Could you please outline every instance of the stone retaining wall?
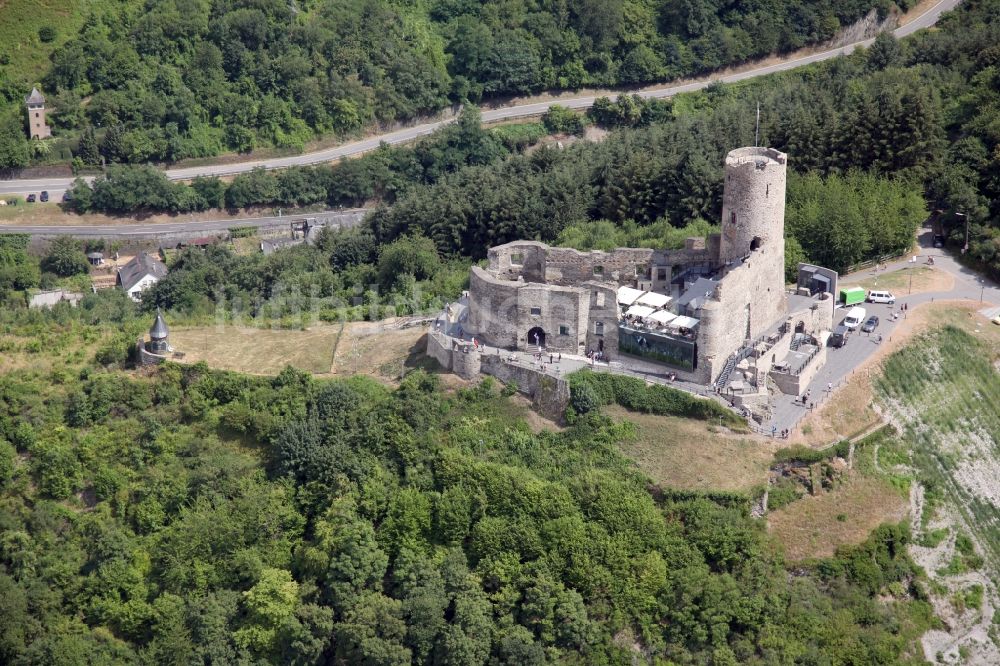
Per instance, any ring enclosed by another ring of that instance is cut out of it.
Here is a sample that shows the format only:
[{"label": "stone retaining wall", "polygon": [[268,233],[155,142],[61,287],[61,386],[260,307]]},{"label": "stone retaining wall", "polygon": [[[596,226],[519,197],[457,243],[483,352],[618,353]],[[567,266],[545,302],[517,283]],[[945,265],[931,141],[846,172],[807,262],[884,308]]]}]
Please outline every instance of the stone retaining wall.
[{"label": "stone retaining wall", "polygon": [[481,371],[492,376],[505,383],[516,382],[518,391],[530,397],[536,410],[547,418],[558,420],[562,418],[569,403],[570,395],[569,383],[565,378],[553,376],[532,368],[507,362],[502,356],[484,355],[481,358]]},{"label": "stone retaining wall", "polygon": [[444,370],[448,371],[452,370],[452,343],[450,338],[436,331],[431,331],[427,336],[427,354],[438,362]]}]

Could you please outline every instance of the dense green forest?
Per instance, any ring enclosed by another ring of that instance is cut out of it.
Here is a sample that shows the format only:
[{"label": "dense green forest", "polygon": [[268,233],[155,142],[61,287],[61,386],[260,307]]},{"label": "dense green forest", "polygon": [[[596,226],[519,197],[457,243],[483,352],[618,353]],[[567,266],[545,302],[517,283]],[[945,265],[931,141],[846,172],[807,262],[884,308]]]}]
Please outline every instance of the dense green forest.
[{"label": "dense green forest", "polygon": [[600,103],[590,112],[594,120],[619,129],[600,143],[579,142],[560,151],[549,146],[502,162],[464,168],[427,187],[414,187],[374,214],[371,225],[380,241],[419,229],[445,250],[481,257],[488,246],[520,237],[551,240],[566,232],[586,241],[588,224],[605,220],[624,230],[667,222],[675,228],[700,220],[717,221],[721,206],[722,158],[732,147],[753,143],[753,107],[758,101],[762,107],[761,143],[788,152],[794,173],[789,179],[787,227],[790,252],[841,270],[859,261],[904,250],[926,211],[942,210],[941,220],[957,244],[964,236],[963,219],[971,224],[971,256],[993,270],[1000,269],[1000,40],[1000,1],[964,3],[941,21],[939,30],[921,33],[901,42],[883,34],[869,50],[797,71],[734,85],[720,85],[670,101],[670,113],[634,97]]},{"label": "dense green forest", "polygon": [[865,544],[787,572],[778,548],[747,512],[747,498],[679,495],[650,484],[618,450],[616,443],[634,436],[633,426],[601,416],[599,406],[612,400],[648,411],[706,417],[690,397],[661,387],[649,393],[640,380],[592,377],[575,387],[574,403],[581,411],[566,430],[534,432],[525,424],[522,408],[492,382],[445,392],[434,375],[414,370],[393,390],[363,378],[321,382],[290,368],[270,379],[169,364],[141,375],[115,369],[123,356],[107,347],[107,329],[137,330],[143,326],[120,293],[89,294],[79,308],[59,307],[49,312],[0,310],[6,364],[0,388],[0,662],[19,665],[178,663],[315,664],[631,664],[637,659],[669,663],[905,663],[916,658],[915,639],[932,621],[919,576],[905,554],[906,526],[879,528]]},{"label": "dense green forest", "polygon": [[[603,232],[609,223],[623,232],[613,237],[645,243],[667,240],[666,227],[681,228],[693,222],[717,220],[721,207],[721,159],[730,148],[752,142],[754,104],[762,106],[761,142],[788,152],[793,170],[788,191],[789,264],[804,257],[842,270],[856,262],[904,250],[912,231],[926,215],[916,199],[923,198],[929,211],[942,210],[945,227],[964,240],[964,220],[970,221],[971,256],[994,270],[1000,267],[1000,134],[997,130],[1000,3],[993,1],[964,5],[941,20],[940,29],[899,41],[882,35],[869,50],[801,70],[734,85],[722,85],[662,103],[627,97],[596,104],[589,120],[616,130],[600,143],[578,142],[561,150],[551,146],[524,151],[538,136],[502,141],[476,127],[472,112],[438,141],[431,139],[411,153],[405,148],[385,149],[370,157],[316,170],[297,170],[284,177],[290,183],[312,182],[282,190],[275,175],[253,174],[241,177],[236,197],[211,180],[198,185],[217,202],[257,204],[320,203],[345,205],[372,198],[385,204],[370,220],[378,244],[418,232],[434,240],[442,256],[482,257],[489,246],[521,237],[598,246],[612,236]],[[126,193],[125,211],[145,205],[126,176],[110,172],[102,187]],[[557,110],[544,120],[547,127],[564,126],[567,115]],[[96,207],[84,187],[80,199]],[[175,201],[201,201],[189,194]]]},{"label": "dense green forest", "polygon": [[[370,0],[124,0],[96,3],[77,34],[54,50],[43,85],[56,112],[53,118],[56,137],[69,137],[56,152],[69,150],[84,163],[95,163],[86,144],[99,145],[100,156],[110,162],[172,161],[264,146],[297,149],[320,134],[349,135],[375,123],[389,123],[435,112],[451,104],[550,89],[644,83],[695,74],[832,37],[841,28],[876,8],[883,14],[898,5],[907,8],[912,0],[813,0],[736,2],[732,0],[514,0],[435,0],[417,3]],[[0,44],[0,100],[6,127],[20,125],[22,99],[32,83],[2,65],[9,63]],[[31,147],[14,132],[0,131],[0,169],[25,166]],[[55,25],[39,29],[51,43]]]}]

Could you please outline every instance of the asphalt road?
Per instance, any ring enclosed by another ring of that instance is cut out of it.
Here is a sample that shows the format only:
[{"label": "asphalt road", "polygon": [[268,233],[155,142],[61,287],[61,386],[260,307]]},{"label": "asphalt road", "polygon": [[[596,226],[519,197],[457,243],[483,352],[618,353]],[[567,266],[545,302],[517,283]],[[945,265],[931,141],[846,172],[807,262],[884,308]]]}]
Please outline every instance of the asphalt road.
[{"label": "asphalt road", "polygon": [[207,235],[234,227],[257,227],[270,226],[308,218],[315,218],[318,224],[345,227],[355,226],[363,219],[369,209],[356,209],[334,210],[279,217],[267,217],[201,221],[186,221],[180,220],[176,222],[121,225],[0,225],[0,233],[24,233],[41,236],[70,235],[76,237],[123,238],[180,233],[203,232]]},{"label": "asphalt road", "polygon": [[[213,165],[167,170],[166,175],[173,180],[182,180],[202,176],[225,176],[246,172],[259,167],[275,169],[329,162],[370,152],[382,143],[393,144],[405,143],[430,134],[454,119],[446,119],[389,132],[366,139],[318,151],[294,156],[221,165]],[[666,98],[680,93],[698,90],[717,82],[735,82],[786,70],[848,54],[860,47],[868,47],[874,40],[869,39],[834,49],[733,74],[711,77],[685,84],[645,90],[637,93],[646,98]],[[537,116],[545,113],[551,105],[557,104],[574,109],[585,109],[591,107],[598,96],[578,96],[550,101],[496,108],[482,111],[483,122],[491,122]],[[63,192],[71,186],[73,179],[67,178],[0,181],[0,194],[25,194],[47,190],[55,201],[61,200]],[[941,0],[935,6],[906,25],[894,31],[896,37],[904,37],[918,30],[934,25],[942,13],[956,7],[962,0]]]}]

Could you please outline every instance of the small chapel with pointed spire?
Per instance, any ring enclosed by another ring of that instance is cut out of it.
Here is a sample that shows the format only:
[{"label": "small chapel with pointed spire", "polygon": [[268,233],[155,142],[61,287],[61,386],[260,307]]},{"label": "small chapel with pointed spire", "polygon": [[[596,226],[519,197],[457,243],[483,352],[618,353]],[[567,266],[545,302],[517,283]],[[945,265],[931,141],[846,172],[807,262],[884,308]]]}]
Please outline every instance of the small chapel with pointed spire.
[{"label": "small chapel with pointed spire", "polygon": [[155,319],[149,331],[149,340],[145,341],[140,338],[137,344],[140,365],[151,365],[163,362],[174,351],[169,342],[169,329],[160,309],[158,307]]}]

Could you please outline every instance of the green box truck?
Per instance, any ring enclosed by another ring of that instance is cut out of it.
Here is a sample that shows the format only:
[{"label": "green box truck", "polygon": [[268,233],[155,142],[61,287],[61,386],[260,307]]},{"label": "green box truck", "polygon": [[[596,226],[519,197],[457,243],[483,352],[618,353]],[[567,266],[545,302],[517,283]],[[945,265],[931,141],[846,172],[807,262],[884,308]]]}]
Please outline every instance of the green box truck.
[{"label": "green box truck", "polygon": [[851,287],[853,288],[842,289],[840,292],[840,300],[844,306],[850,306],[859,303],[863,303],[866,299],[866,290],[861,287]]}]

